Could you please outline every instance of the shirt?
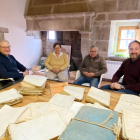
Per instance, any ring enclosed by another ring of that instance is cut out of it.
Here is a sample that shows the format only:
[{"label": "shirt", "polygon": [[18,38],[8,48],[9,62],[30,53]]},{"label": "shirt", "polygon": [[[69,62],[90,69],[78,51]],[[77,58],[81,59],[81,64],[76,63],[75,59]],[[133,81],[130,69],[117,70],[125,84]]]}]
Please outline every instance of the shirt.
[{"label": "shirt", "polygon": [[94,58],[91,58],[90,55],[87,55],[81,63],[79,67],[79,69],[82,75],[84,71],[91,73],[94,73],[95,77],[98,77],[107,72],[107,66],[104,58],[98,55]]},{"label": "shirt", "polygon": [[135,92],[140,92],[140,56],[137,60],[133,61],[132,60],[131,58],[126,59],[122,64],[115,74],[114,75],[111,82],[118,82],[121,76],[122,77],[124,75],[122,83],[124,85],[125,89],[127,89],[131,90]]},{"label": "shirt", "polygon": [[19,70],[23,72],[26,70],[26,67],[25,67],[17,61],[14,57],[15,56],[9,55],[7,56],[9,57],[6,56],[1,53],[0,54],[0,78],[7,79],[7,78],[11,78],[18,79],[23,78],[23,73],[19,73],[18,70]]}]

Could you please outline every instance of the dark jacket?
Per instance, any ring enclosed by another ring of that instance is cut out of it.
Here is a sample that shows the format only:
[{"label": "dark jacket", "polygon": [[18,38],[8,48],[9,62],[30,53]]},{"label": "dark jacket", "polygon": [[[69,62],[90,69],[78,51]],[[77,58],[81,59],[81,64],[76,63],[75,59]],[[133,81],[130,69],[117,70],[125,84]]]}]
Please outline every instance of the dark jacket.
[{"label": "dark jacket", "polygon": [[23,78],[23,73],[19,73],[18,69],[19,70],[23,72],[26,70],[26,67],[25,67],[21,64],[11,55],[7,56],[9,57],[6,56],[1,53],[0,54],[0,78],[4,79],[11,78],[18,79]]},{"label": "dark jacket", "polygon": [[92,62],[91,59],[90,55],[87,55],[81,63],[79,67],[79,69],[82,75],[84,71],[89,72],[91,72],[95,74],[95,77],[98,77],[107,72],[107,66],[104,58],[98,55],[94,58],[93,58]]},{"label": "dark jacket", "polygon": [[114,75],[111,82],[118,82],[120,78],[124,75],[122,83],[124,85],[125,89],[127,89],[131,90],[135,92],[140,92],[140,56],[138,59],[133,62],[130,58],[126,59],[122,64],[120,67]]}]

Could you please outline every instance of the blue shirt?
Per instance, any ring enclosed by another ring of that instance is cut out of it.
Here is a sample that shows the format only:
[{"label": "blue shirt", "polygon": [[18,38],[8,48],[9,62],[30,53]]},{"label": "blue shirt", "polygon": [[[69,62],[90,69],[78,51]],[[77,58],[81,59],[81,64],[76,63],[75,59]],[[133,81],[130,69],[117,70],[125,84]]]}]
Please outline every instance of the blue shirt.
[{"label": "blue shirt", "polygon": [[21,64],[11,55],[6,56],[1,53],[0,54],[0,78],[6,79],[9,78],[18,79],[23,78],[23,73],[19,73],[18,69],[19,70],[23,72],[26,70],[26,67],[25,67]]}]

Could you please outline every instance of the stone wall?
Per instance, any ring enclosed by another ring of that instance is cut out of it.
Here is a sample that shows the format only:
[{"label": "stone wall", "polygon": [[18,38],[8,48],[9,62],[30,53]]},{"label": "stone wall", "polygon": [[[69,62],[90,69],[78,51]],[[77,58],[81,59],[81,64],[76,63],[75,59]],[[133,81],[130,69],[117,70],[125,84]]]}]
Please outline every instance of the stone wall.
[{"label": "stone wall", "polygon": [[136,19],[140,19],[140,0],[88,0],[89,7],[90,11],[94,11],[95,13],[95,17],[93,17],[92,26],[92,32],[90,36],[90,42],[91,46],[92,44],[98,47],[102,56],[107,57],[108,55],[108,46],[109,42],[110,30],[111,20],[123,20]]}]

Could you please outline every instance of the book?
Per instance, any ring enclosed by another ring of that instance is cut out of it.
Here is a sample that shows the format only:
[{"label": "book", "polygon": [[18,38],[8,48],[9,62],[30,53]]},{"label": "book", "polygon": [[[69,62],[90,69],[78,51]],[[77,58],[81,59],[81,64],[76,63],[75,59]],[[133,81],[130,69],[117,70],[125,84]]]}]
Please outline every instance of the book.
[{"label": "book", "polygon": [[123,110],[122,113],[122,125],[123,123],[122,128],[122,137],[127,140],[140,140],[140,112],[133,111]]},{"label": "book", "polygon": [[83,99],[84,92],[85,88],[77,87],[67,85],[67,86],[64,87],[62,92],[60,93],[66,95],[71,95],[75,97],[75,100],[80,101]]},{"label": "book", "polygon": [[12,89],[1,92],[0,93],[0,108],[7,104],[8,105],[12,105],[16,104],[20,102],[22,102],[23,98],[23,96],[22,95],[18,93],[16,89],[12,88]]},{"label": "book", "polygon": [[93,103],[97,102],[106,107],[109,107],[110,105],[110,93],[96,88],[95,87],[91,87],[87,95],[86,96],[85,101],[88,102]]},{"label": "book", "polygon": [[19,89],[19,93],[23,95],[34,95],[32,96],[38,95],[42,95],[44,91],[46,83],[47,78],[42,76],[32,75],[27,75],[23,78],[25,79],[21,82],[21,88]]},{"label": "book", "polygon": [[66,95],[57,94],[55,95],[50,99],[49,103],[51,103],[57,105],[66,109],[69,109],[74,101],[75,97],[74,96],[70,96]]},{"label": "book", "polygon": [[116,111],[120,113],[122,113],[122,112],[124,109],[129,111],[133,111],[140,112],[140,97],[134,95],[126,94],[121,94],[119,101],[114,109],[114,111]]},{"label": "book", "polygon": [[17,124],[10,124],[6,132],[6,137],[7,139],[16,140],[48,140],[56,137],[60,135],[64,130],[66,126],[62,120],[61,119],[57,112],[53,111],[48,114],[44,116],[42,116],[38,118],[21,123]]},{"label": "book", "polygon": [[7,105],[4,105],[0,110],[0,139],[5,136],[5,133],[7,128],[10,123],[15,123],[16,121],[20,116],[26,109],[26,107],[22,107],[14,108]]},{"label": "book", "polygon": [[[64,131],[60,136],[59,139],[62,140],[100,140],[115,140],[117,136],[117,134],[115,135],[113,131],[114,130],[113,125],[115,124],[116,128],[115,130],[117,130],[117,125],[119,117],[119,113],[109,110],[94,108],[96,107],[83,106],[79,111],[77,114]],[[102,128],[105,127],[107,127],[107,128]],[[99,124],[97,125],[94,124]],[[102,125],[103,127],[101,127]]]}]

